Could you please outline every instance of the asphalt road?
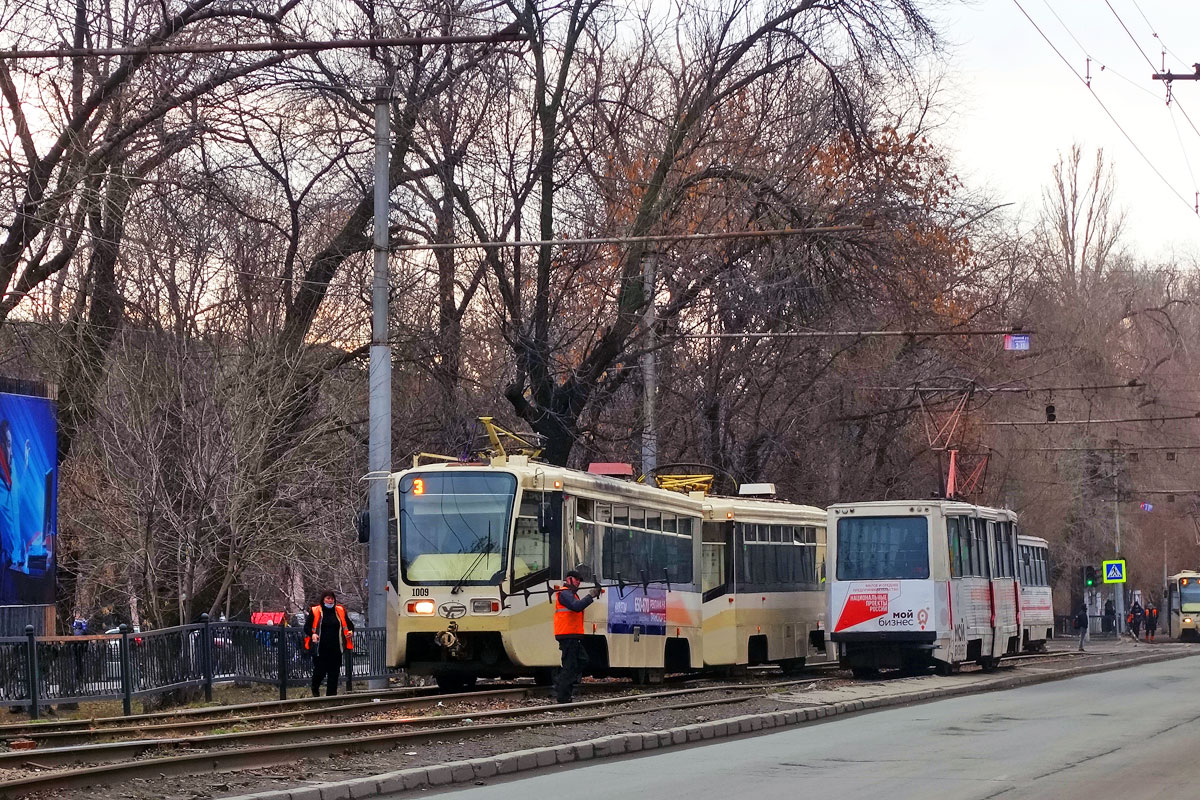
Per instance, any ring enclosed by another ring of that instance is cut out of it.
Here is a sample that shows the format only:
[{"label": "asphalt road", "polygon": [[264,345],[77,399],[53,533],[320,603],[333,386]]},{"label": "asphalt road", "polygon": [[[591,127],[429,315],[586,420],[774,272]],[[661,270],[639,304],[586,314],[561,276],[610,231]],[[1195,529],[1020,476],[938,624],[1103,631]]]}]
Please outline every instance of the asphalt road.
[{"label": "asphalt road", "polygon": [[480,787],[444,791],[459,800],[527,800],[531,797],[614,798],[654,798],[790,800],[806,795],[902,799],[969,798],[1137,799],[1191,797],[1200,786],[1200,658],[1187,658],[1033,686],[857,715],[775,733],[544,772]]}]

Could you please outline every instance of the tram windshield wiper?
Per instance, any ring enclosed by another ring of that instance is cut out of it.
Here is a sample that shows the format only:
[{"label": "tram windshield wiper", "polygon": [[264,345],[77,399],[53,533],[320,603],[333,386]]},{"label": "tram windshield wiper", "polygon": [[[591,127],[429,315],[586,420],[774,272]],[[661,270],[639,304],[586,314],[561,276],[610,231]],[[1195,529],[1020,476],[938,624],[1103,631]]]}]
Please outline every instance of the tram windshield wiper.
[{"label": "tram windshield wiper", "polygon": [[494,547],[491,532],[491,525],[489,521],[488,532],[488,537],[485,545],[483,549],[476,557],[467,568],[451,590],[451,594],[461,593],[462,587],[466,580],[480,563],[484,559],[490,554]]}]

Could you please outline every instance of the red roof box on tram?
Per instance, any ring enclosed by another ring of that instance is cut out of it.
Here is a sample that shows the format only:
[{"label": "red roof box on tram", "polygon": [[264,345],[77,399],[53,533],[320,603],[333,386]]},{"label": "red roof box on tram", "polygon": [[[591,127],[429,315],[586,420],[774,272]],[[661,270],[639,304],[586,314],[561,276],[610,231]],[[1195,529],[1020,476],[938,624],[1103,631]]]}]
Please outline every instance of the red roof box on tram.
[{"label": "red roof box on tram", "polygon": [[633,468],[631,464],[622,462],[593,462],[588,465],[587,472],[591,474],[610,477],[629,478],[633,476]]}]

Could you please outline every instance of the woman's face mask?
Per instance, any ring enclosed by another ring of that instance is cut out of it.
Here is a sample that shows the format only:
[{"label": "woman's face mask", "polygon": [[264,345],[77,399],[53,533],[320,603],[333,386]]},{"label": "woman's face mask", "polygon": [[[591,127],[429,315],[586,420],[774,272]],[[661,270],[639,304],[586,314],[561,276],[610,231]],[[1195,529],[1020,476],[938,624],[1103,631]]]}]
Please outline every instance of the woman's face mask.
[{"label": "woman's face mask", "polygon": [[324,600],[324,607],[328,609],[332,609],[334,607],[335,603],[331,601],[326,600],[325,602]]}]

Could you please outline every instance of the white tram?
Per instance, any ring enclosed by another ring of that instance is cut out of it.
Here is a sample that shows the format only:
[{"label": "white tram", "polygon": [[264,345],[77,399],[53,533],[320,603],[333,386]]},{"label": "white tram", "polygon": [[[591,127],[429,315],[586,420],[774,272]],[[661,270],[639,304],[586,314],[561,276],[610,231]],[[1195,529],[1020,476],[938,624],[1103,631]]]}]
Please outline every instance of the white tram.
[{"label": "white tram", "polygon": [[824,625],[825,603],[825,511],[815,507],[774,501],[739,498],[711,497],[705,500],[702,553],[704,663],[708,668],[732,665],[779,663],[786,673],[809,662],[827,660]]},{"label": "white tram", "polygon": [[1050,571],[1047,540],[1041,538],[1020,534],[1017,541],[1018,550],[1017,575],[1020,585],[1020,605],[1018,609],[1022,637],[1021,650],[1028,652],[1045,652],[1047,640],[1052,639],[1054,630],[1053,602],[1049,575]]},{"label": "white tram", "polygon": [[[553,594],[569,568],[584,574],[584,587],[601,584],[605,592],[585,612],[587,671],[594,675],[623,675],[654,682],[666,672],[779,660],[793,667],[812,652],[812,631],[820,629],[820,603],[782,600],[764,591],[758,607],[738,589],[712,599],[735,610],[733,617],[708,612],[701,587],[732,568],[737,556],[724,561],[708,548],[709,562],[701,561],[705,522],[751,522],[762,527],[762,550],[782,550],[785,527],[798,557],[785,563],[805,576],[804,594],[812,595],[812,574],[817,568],[817,509],[750,499],[725,501],[696,492],[678,492],[532,461],[527,456],[507,455],[486,462],[426,464],[392,475],[388,486],[396,544],[389,568],[391,608],[389,663],[417,674],[433,675],[442,687],[461,690],[482,677],[532,676],[546,683],[561,657],[552,631]],[[779,590],[787,571],[773,573]],[[758,592],[764,585],[744,584]]]},{"label": "white tram", "polygon": [[1200,588],[1200,572],[1185,570],[1169,577],[1166,589],[1167,600],[1165,609],[1167,637],[1176,637],[1182,642],[1193,642],[1200,641]]},{"label": "white tram", "polygon": [[946,673],[966,662],[976,662],[986,670],[994,669],[1004,655],[1017,653],[1020,646],[1019,589],[1015,574],[1017,550],[1016,514],[1010,511],[945,500],[907,500],[832,505],[828,511],[830,576],[829,585],[830,638],[836,646],[840,663],[859,677],[874,675],[881,667],[920,671],[931,665]]}]

